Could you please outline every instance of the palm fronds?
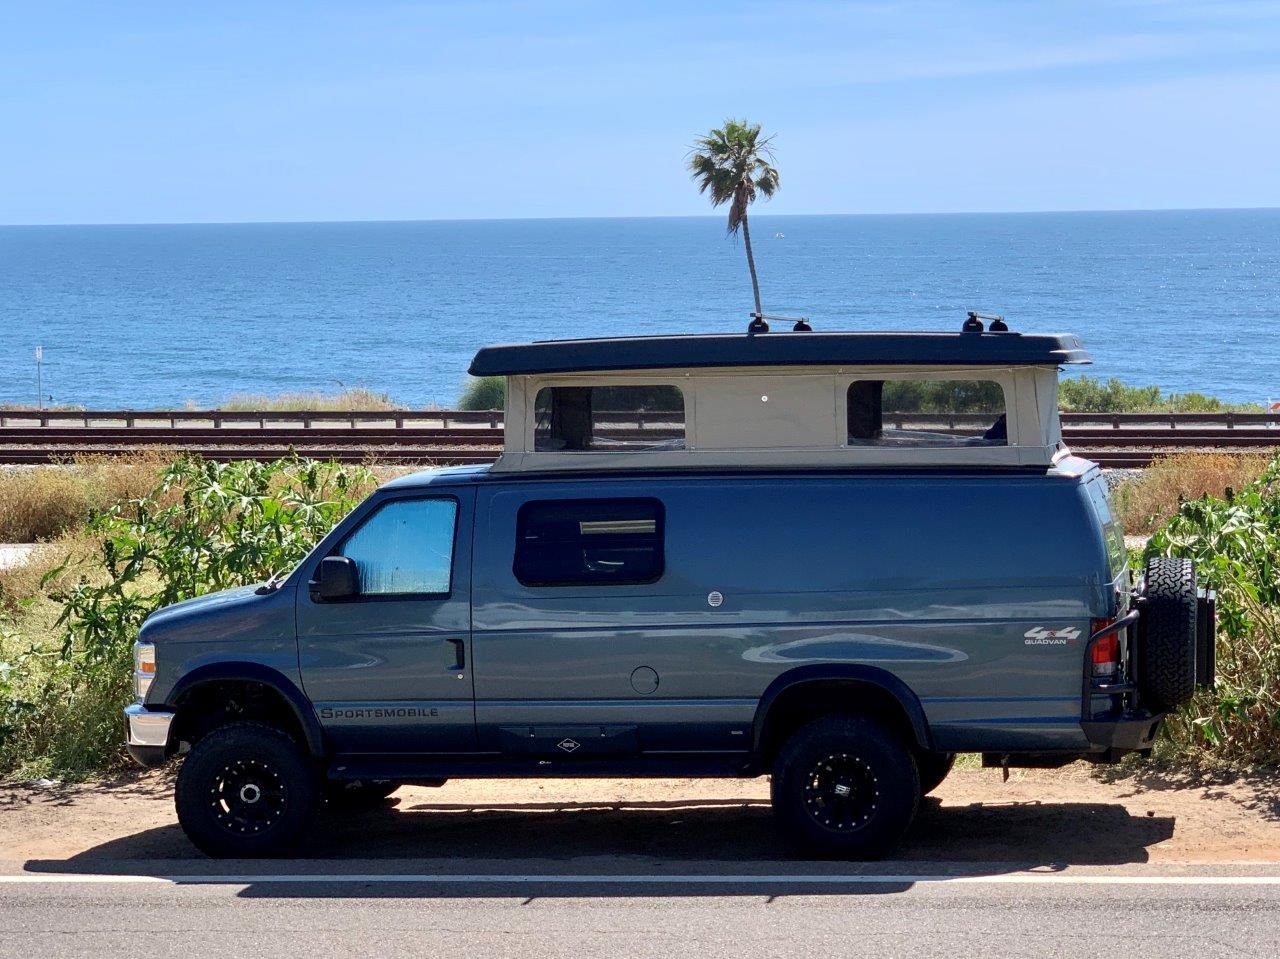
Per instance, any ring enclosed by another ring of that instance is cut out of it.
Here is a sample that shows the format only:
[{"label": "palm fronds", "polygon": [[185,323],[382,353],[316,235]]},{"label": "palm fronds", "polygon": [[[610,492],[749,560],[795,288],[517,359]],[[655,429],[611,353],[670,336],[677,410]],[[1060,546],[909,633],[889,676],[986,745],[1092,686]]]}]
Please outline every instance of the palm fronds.
[{"label": "palm fronds", "polygon": [[729,234],[736,234],[747,214],[747,209],[758,195],[771,198],[780,186],[780,178],[770,145],[773,137],[761,137],[761,126],[744,120],[728,119],[721,127],[698,139],[688,157],[688,168],[701,193],[707,195],[714,207],[730,204],[727,226]]}]

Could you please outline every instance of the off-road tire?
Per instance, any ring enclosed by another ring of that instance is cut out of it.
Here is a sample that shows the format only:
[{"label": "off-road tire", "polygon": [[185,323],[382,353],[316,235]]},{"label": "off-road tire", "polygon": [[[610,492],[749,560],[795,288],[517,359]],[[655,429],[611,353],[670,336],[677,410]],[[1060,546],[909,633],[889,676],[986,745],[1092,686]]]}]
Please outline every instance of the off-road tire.
[{"label": "off-road tire", "polygon": [[324,783],[323,792],[328,807],[333,810],[348,811],[357,811],[373,807],[387,799],[398,787],[400,783],[384,780],[330,780]]},{"label": "off-road tire", "polygon": [[865,860],[881,858],[896,846],[912,823],[920,800],[920,782],[913,750],[880,721],[867,717],[829,715],[803,726],[785,741],[775,761],[771,786],[774,815],[786,837],[807,854],[821,857]]},{"label": "off-road tire", "polygon": [[293,850],[310,829],[319,807],[321,794],[318,769],[297,743],[283,731],[259,722],[238,722],[214,729],[194,745],[178,772],[174,799],[179,822],[192,844],[211,857],[257,858],[281,855]]},{"label": "off-road tire", "polygon": [[915,756],[920,782],[920,792],[922,796],[930,794],[934,790],[945,780],[953,768],[956,758],[955,753],[942,753],[930,751],[918,751]]},{"label": "off-road tire", "polygon": [[1140,619],[1136,646],[1138,678],[1145,706],[1158,712],[1171,710],[1189,701],[1195,692],[1196,668],[1197,592],[1194,565],[1191,560],[1169,557],[1154,557],[1147,563],[1145,581],[1145,606]]}]

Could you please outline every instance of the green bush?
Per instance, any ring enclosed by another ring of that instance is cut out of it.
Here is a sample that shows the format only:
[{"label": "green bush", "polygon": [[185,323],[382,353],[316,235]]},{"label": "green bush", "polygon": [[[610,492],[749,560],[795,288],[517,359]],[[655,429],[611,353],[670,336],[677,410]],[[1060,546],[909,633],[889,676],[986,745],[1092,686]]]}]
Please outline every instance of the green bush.
[{"label": "green bush", "polygon": [[469,377],[459,399],[459,409],[473,411],[502,410],[505,406],[506,379],[502,376]]},{"label": "green bush", "polygon": [[1003,411],[1005,403],[1002,388],[991,380],[900,380],[884,382],[881,407],[888,412],[913,413],[995,413]]},{"label": "green bush", "polygon": [[[1261,411],[1261,406],[1233,405],[1202,393],[1165,394],[1157,386],[1129,386],[1114,378],[1105,381],[1088,377],[1063,378],[1059,385],[1059,404],[1062,410],[1072,412],[1115,412],[1128,413],[1151,412],[1190,412]],[[970,380],[903,380],[885,382],[883,408],[896,412],[947,413],[985,413],[1004,406],[1000,388],[992,381]]]},{"label": "green bush", "polygon": [[291,569],[375,484],[369,469],[291,458],[264,464],[249,462],[217,463],[186,456],[165,470],[157,486],[146,496],[121,503],[94,518],[89,527],[98,544],[95,551],[52,568],[43,578],[44,593],[24,599],[0,638],[0,774],[22,769],[43,774],[74,775],[107,766],[120,757],[121,709],[130,698],[131,646],[145,617],[162,606],[218,590],[261,582],[274,573]]},{"label": "green bush", "polygon": [[1206,496],[1181,503],[1176,514],[1150,539],[1145,555],[1172,555],[1194,559],[1200,579],[1218,591],[1217,683],[1215,689],[1201,692],[1166,724],[1164,755],[1177,761],[1206,760],[1243,765],[1280,766],[1280,459],[1276,459],[1258,480],[1221,498]]},{"label": "green bush", "polygon": [[245,461],[220,463],[185,456],[168,469],[150,496],[118,506],[98,518],[93,527],[102,537],[96,572],[101,573],[51,597],[64,605],[58,624],[65,626],[64,649],[80,648],[91,656],[129,645],[145,617],[158,608],[202,594],[258,582],[291,568],[358,502],[349,492],[373,485],[368,470],[291,458],[266,464]]},{"label": "green bush", "polygon": [[[99,514],[89,526],[97,547],[45,574],[43,591],[15,603],[0,623],[0,774],[76,776],[111,766],[121,758],[120,709],[129,699],[131,645],[144,618],[159,606],[224,588],[255,583],[294,564],[375,485],[369,470],[291,458],[268,464],[244,463],[218,464],[185,457],[167,468],[153,491]],[[1180,503],[1175,515],[1153,535],[1146,552],[1195,559],[1201,578],[1219,591],[1218,684],[1169,719],[1159,753],[1170,761],[1280,766],[1280,462],[1277,458],[1259,479],[1221,497],[1205,496]]]},{"label": "green bush", "polygon": [[1108,412],[1131,413],[1154,412],[1223,412],[1228,410],[1247,411],[1261,411],[1261,406],[1245,404],[1229,404],[1217,398],[1196,392],[1165,394],[1157,386],[1129,386],[1114,378],[1105,381],[1089,377],[1063,378],[1059,385],[1059,405],[1062,410],[1072,412]]}]

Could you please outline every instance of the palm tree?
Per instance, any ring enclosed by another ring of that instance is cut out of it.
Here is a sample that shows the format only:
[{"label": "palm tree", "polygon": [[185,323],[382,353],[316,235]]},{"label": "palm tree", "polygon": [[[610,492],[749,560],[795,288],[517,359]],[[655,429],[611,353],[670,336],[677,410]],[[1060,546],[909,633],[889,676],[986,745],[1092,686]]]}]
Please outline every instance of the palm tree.
[{"label": "palm tree", "polygon": [[769,145],[773,137],[761,138],[761,125],[727,118],[723,126],[698,139],[688,158],[689,170],[701,193],[708,194],[713,207],[730,203],[727,227],[728,234],[736,235],[741,227],[753,290],[756,318],[761,317],[763,313],[749,230],[748,207],[761,194],[767,198],[772,197],[780,185],[778,170],[772,165],[774,158]]}]

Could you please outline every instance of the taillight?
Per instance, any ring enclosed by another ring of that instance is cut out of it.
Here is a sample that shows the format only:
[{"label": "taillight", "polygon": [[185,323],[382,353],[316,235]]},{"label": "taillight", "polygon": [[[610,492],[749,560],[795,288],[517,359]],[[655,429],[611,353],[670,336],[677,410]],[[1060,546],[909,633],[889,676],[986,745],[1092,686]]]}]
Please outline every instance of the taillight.
[{"label": "taillight", "polygon": [[[1091,656],[1092,666],[1092,676],[1096,679],[1114,680],[1119,673],[1120,661],[1120,640],[1118,631],[1101,638],[1093,644]],[[1115,619],[1102,619],[1092,621],[1092,629],[1094,633],[1112,624]]]}]

